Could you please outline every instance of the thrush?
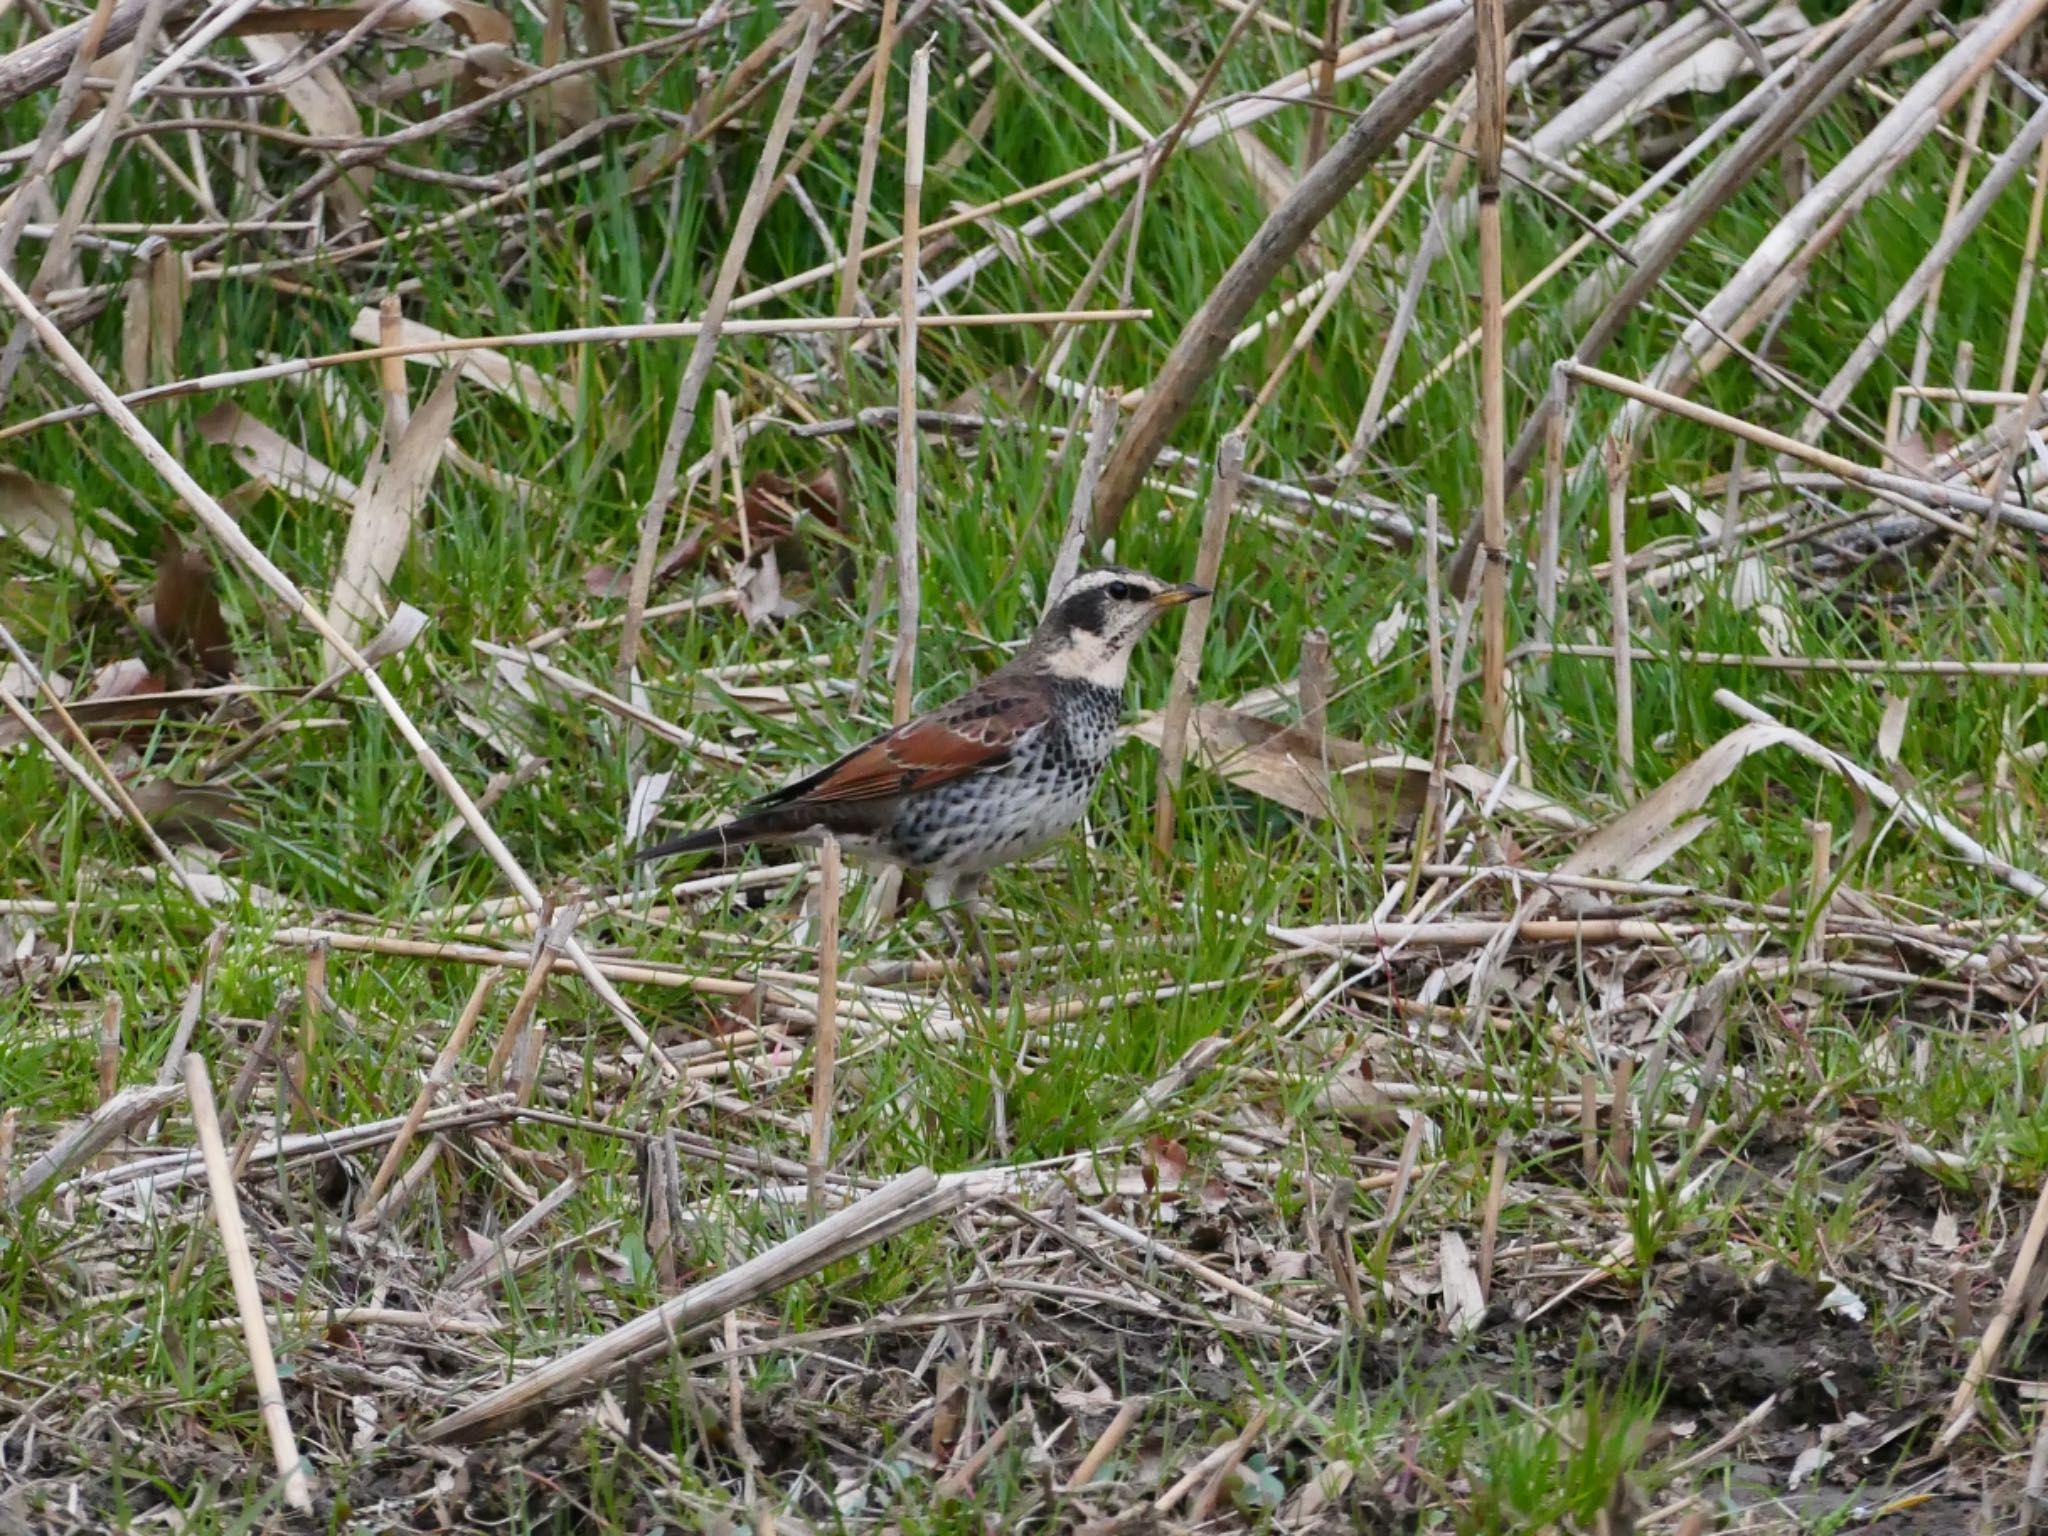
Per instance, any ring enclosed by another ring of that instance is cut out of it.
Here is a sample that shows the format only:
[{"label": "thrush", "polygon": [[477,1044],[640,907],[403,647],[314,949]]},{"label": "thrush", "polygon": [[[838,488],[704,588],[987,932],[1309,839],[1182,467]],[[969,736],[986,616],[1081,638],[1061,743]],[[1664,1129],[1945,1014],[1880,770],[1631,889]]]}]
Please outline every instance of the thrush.
[{"label": "thrush", "polygon": [[828,833],[856,860],[896,864],[925,874],[925,899],[936,912],[957,907],[987,964],[972,904],[978,882],[991,869],[1032,855],[1081,821],[1115,744],[1130,659],[1143,635],[1165,611],[1210,594],[1196,583],[1170,584],[1138,571],[1106,566],[1079,574],[1063,589],[1020,654],[955,699],[874,738],[833,763],[745,807],[729,821],[641,850],[635,860],[746,846],[816,845]]}]

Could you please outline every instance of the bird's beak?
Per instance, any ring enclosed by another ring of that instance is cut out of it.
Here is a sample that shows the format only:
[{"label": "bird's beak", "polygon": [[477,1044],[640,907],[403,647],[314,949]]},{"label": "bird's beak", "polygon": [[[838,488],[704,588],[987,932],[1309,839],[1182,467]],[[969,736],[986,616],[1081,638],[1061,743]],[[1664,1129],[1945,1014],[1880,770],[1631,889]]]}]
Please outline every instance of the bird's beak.
[{"label": "bird's beak", "polygon": [[1198,599],[1212,596],[1212,589],[1196,583],[1188,582],[1169,587],[1158,593],[1152,600],[1155,605],[1164,608],[1184,605]]}]

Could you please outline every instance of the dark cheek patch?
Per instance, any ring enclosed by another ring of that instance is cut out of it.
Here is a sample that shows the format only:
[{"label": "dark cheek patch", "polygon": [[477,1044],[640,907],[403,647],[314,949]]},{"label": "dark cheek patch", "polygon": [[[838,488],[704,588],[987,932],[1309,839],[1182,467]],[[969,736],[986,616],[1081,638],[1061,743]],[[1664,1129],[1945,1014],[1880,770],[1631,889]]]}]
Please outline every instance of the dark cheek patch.
[{"label": "dark cheek patch", "polygon": [[1102,632],[1106,618],[1104,593],[1099,590],[1091,590],[1074,595],[1063,604],[1063,616],[1069,628],[1098,634]]}]

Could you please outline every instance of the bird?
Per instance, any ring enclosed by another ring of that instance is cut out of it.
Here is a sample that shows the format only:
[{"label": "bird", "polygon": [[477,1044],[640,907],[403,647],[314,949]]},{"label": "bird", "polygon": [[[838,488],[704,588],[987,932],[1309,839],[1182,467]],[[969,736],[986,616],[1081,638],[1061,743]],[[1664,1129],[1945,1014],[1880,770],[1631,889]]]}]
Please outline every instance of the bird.
[{"label": "bird", "polygon": [[743,807],[729,820],[637,851],[634,863],[718,849],[818,845],[829,833],[857,863],[895,865],[924,874],[925,903],[944,921],[957,912],[992,986],[993,968],[975,913],[978,885],[989,870],[1035,854],[1081,821],[1116,742],[1130,660],[1145,633],[1170,609],[1212,596],[1212,589],[1195,582],[1174,583],[1119,565],[1081,571],[1059,592],[1026,645],[1013,659],[952,700],[869,740],[827,765]]}]

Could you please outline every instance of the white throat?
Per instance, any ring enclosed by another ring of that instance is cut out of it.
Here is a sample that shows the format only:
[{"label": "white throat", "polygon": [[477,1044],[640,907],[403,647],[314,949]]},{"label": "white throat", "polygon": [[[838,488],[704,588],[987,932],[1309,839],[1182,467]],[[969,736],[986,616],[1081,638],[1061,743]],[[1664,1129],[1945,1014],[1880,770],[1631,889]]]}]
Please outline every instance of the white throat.
[{"label": "white throat", "polygon": [[1136,635],[1111,637],[1084,630],[1076,630],[1068,634],[1060,645],[1046,651],[1041,662],[1049,675],[1083,682],[1120,692],[1124,688]]}]

